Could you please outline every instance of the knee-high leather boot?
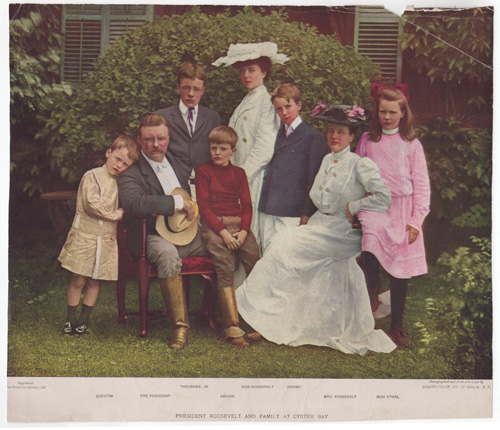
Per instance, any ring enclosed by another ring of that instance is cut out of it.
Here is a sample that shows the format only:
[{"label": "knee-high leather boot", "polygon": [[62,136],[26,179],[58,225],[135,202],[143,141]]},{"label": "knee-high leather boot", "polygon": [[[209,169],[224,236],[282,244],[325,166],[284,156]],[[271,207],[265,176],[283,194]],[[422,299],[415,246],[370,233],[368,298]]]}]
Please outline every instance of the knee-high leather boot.
[{"label": "knee-high leather boot", "polygon": [[244,337],[244,331],[239,328],[239,323],[237,306],[234,288],[232,287],[223,287],[218,289],[218,294],[219,306],[222,318],[223,332],[222,331],[223,340],[229,340],[232,345],[247,347],[250,346]]},{"label": "knee-high leather boot", "polygon": [[183,348],[187,345],[188,341],[189,325],[187,305],[185,300],[181,274],[171,277],[159,280],[162,294],[167,308],[173,330],[169,345],[170,349],[179,349]]}]

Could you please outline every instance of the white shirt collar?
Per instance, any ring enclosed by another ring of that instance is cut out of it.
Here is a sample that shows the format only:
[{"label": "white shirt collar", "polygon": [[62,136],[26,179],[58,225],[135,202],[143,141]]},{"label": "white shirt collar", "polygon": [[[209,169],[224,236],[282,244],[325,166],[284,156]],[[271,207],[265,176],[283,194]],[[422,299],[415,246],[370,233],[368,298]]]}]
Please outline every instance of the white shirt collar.
[{"label": "white shirt collar", "polygon": [[349,144],[346,148],[341,151],[336,153],[332,152],[331,153],[334,159],[339,159],[343,157],[346,153],[350,152],[350,146]]},{"label": "white shirt collar", "polygon": [[388,135],[393,135],[398,133],[399,129],[399,127],[396,128],[391,130],[387,130],[382,128],[382,133]]},{"label": "white shirt collar", "polygon": [[162,162],[158,162],[149,158],[141,149],[141,152],[144,157],[148,162],[155,172],[157,172],[159,167],[166,167],[170,166],[170,164],[165,155]]},{"label": "white shirt collar", "polygon": [[267,91],[267,89],[264,84],[260,86],[251,90],[249,90],[249,94],[252,95],[256,93],[265,90],[263,91]]},{"label": "white shirt collar", "polygon": [[292,127],[292,131],[295,131],[298,126],[302,123],[302,120],[300,115],[298,115],[296,119],[288,126],[284,127],[287,129],[289,128],[287,127]]},{"label": "white shirt collar", "polygon": [[[187,116],[188,110],[189,108],[181,101],[183,100],[179,100],[179,108],[181,112],[184,116]],[[196,105],[194,108],[193,115],[196,116],[198,112],[198,109],[199,105]]]}]

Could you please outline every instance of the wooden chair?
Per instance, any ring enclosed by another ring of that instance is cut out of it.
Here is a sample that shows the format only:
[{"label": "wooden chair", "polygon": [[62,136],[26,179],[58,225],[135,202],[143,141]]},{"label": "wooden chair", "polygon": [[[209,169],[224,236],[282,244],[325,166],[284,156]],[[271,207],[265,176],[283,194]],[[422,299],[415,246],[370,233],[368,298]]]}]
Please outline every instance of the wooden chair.
[{"label": "wooden chair", "polygon": [[[147,217],[141,217],[142,226],[141,245],[140,255],[138,260],[133,259],[129,252],[126,241],[126,229],[123,220],[119,222],[117,228],[117,238],[119,254],[119,260],[118,279],[116,283],[117,291],[118,321],[121,325],[129,315],[139,315],[140,321],[140,336],[145,337],[147,333],[147,321],[167,316],[167,312],[160,310],[148,310],[148,292],[150,283],[157,278],[156,267],[148,262],[146,255],[146,223]],[[188,257],[182,259],[182,266],[181,273],[185,295],[190,316],[201,316],[207,319],[210,326],[215,330],[214,315],[216,296],[216,276],[210,257]],[[190,289],[190,275],[200,275],[205,279],[202,303],[200,310],[191,310],[189,305]],[[138,283],[139,305],[139,311],[126,311],[125,306],[125,297],[126,281],[131,278],[136,278]]]}]

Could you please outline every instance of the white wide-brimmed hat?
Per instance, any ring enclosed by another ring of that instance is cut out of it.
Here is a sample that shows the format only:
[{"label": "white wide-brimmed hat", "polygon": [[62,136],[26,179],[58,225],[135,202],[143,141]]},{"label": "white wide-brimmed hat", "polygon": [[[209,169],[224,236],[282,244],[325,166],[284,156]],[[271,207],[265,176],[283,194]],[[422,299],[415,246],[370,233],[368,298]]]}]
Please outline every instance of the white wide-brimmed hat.
[{"label": "white wide-brimmed hat", "polygon": [[227,56],[221,57],[211,64],[217,67],[222,66],[228,66],[238,62],[242,62],[257,59],[264,56],[270,58],[272,64],[283,64],[290,59],[286,54],[278,54],[278,47],[276,43],[267,41],[268,42],[239,44],[231,44],[228,50]]},{"label": "white wide-brimmed hat", "polygon": [[195,238],[198,228],[198,207],[196,203],[192,201],[188,193],[182,188],[176,188],[169,194],[174,195],[181,195],[183,199],[191,201],[195,210],[195,216],[193,220],[188,220],[187,214],[184,210],[176,211],[172,216],[166,217],[162,215],[157,217],[156,222],[156,229],[159,235],[175,245],[180,246],[187,245]]}]

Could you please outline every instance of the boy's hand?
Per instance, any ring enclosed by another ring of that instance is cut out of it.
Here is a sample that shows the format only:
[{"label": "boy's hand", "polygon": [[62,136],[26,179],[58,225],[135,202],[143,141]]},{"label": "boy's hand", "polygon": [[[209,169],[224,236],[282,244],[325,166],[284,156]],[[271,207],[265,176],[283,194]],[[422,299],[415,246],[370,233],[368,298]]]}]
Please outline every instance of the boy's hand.
[{"label": "boy's hand", "polygon": [[225,243],[227,247],[231,250],[236,250],[239,248],[237,238],[233,237],[234,236],[230,234],[227,229],[224,229],[220,231],[219,235],[221,236]]},{"label": "boy's hand", "polygon": [[238,249],[242,246],[247,236],[248,232],[246,230],[242,230],[238,232],[237,232],[232,235],[237,241]]},{"label": "boy's hand", "polygon": [[190,200],[183,199],[183,210],[186,212],[188,221],[190,221],[194,219],[195,215],[195,210],[193,205]]},{"label": "boy's hand", "polygon": [[120,219],[122,219],[124,214],[124,209],[120,208],[119,207],[118,211],[121,212],[121,216]]}]

